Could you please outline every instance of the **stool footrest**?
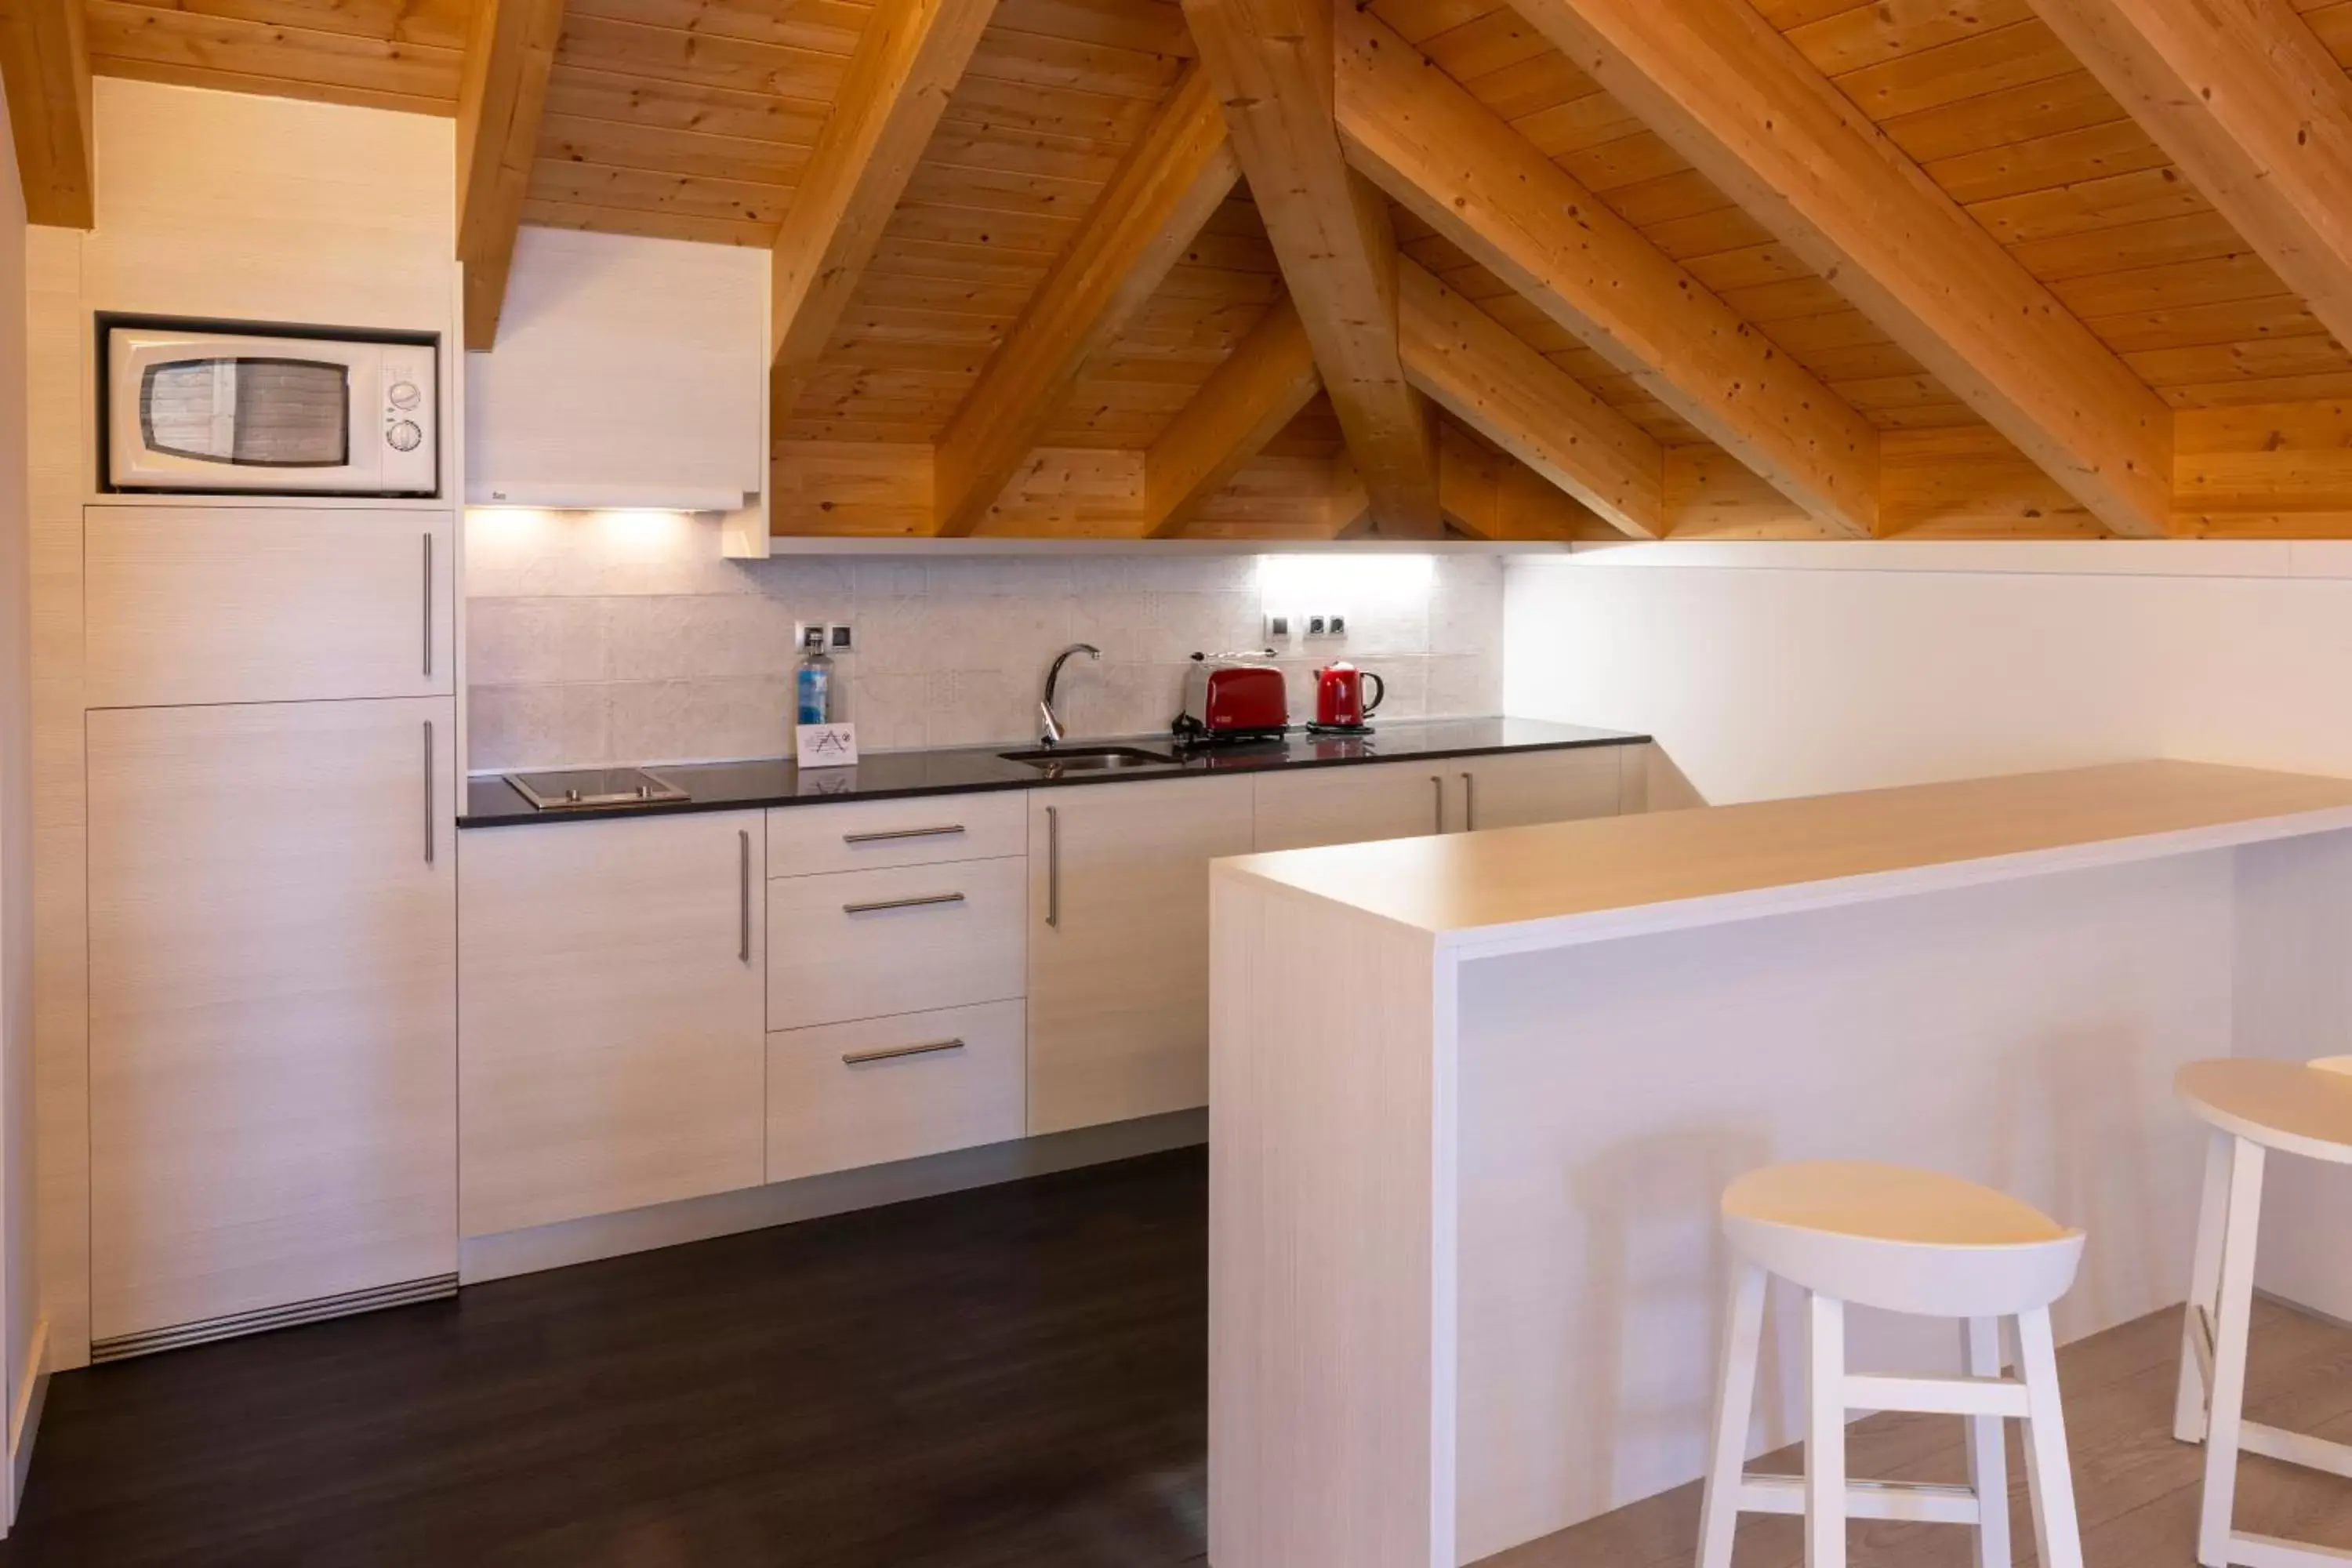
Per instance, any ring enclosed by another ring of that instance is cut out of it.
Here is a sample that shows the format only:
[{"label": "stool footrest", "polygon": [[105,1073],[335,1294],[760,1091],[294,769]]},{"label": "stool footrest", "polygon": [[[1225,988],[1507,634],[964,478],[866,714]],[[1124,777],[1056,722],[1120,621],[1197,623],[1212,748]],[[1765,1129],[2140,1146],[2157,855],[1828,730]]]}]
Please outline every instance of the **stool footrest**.
[{"label": "stool footrest", "polygon": [[2232,1533],[2229,1539],[2227,1560],[2230,1568],[2340,1568],[2352,1563],[2352,1552],[2316,1546],[2252,1533]]},{"label": "stool footrest", "polygon": [[[2352,1447],[2252,1422],[2242,1423],[2238,1447],[2242,1453],[2251,1453],[2306,1468],[2352,1479]],[[2342,1560],[2352,1561],[2352,1553]]]},{"label": "stool footrest", "polygon": [[[1976,1524],[1980,1517],[1979,1500],[1969,1487],[1945,1484],[1910,1484],[1860,1480],[1847,1483],[1845,1510],[1847,1518],[1916,1522]],[[1738,1505],[1740,1511],[1801,1516],[1806,1506],[1804,1477],[1749,1474],[1742,1475]]]},{"label": "stool footrest", "polygon": [[2025,1418],[2029,1414],[2026,1385],[2021,1381],[1994,1377],[1932,1378],[1849,1373],[1843,1380],[1843,1400],[1848,1409]]}]

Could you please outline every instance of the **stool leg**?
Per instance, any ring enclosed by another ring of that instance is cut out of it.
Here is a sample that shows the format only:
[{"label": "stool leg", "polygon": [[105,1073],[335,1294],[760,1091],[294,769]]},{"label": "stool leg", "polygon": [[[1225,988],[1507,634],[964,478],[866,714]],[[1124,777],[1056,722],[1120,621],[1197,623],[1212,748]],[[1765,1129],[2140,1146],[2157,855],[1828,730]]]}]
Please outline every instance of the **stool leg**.
[{"label": "stool leg", "polygon": [[[1979,1499],[1980,1518],[1977,1532],[1977,1568],[2012,1568],[2003,1418],[1997,1416],[1969,1417],[1969,1469],[1970,1485]],[[1965,1371],[1973,1377],[1998,1377],[2002,1373],[1999,1319],[1973,1319],[1962,1324]]]},{"label": "stool leg", "polygon": [[2185,1307],[2180,1365],[2173,1434],[2179,1442],[2199,1443],[2205,1439],[2208,1402],[2207,1380],[2200,1364],[2200,1312],[2210,1319],[2215,1310],[2221,1270],[2221,1248],[2229,1203],[2233,1138],[2216,1130],[2210,1137],[2189,1297]]},{"label": "stool leg", "polygon": [[1767,1279],[1766,1270],[1744,1260],[1735,1260],[1723,1345],[1702,1511],[1698,1568],[1730,1568],[1759,1358]]},{"label": "stool leg", "polygon": [[2234,1140],[2214,1332],[2215,1342],[2198,1559],[2207,1568],[2226,1568],[2231,1534],[2250,1331],[2251,1307],[2265,1152],[2261,1145],[2243,1140]]},{"label": "stool leg", "polygon": [[1817,1293],[1809,1295],[1808,1427],[1805,1453],[1805,1568],[1846,1568],[1845,1377],[1844,1303]]},{"label": "stool leg", "polygon": [[2017,1320],[2021,1367],[2027,1388],[2028,1413],[2024,1431],[2040,1568],[2083,1568],[2079,1526],[2064,1427],[2053,1333],[2046,1308],[2021,1315]]}]

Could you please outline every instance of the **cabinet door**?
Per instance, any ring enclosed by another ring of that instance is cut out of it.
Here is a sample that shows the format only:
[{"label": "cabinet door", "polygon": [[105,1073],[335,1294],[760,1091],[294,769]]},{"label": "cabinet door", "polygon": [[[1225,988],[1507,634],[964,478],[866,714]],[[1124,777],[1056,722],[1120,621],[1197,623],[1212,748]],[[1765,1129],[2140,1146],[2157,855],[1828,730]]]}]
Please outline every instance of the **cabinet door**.
[{"label": "cabinet door", "polygon": [[1209,860],[1252,849],[1252,789],[1244,778],[1123,783],[1111,786],[1035,790],[1031,793],[1028,1128],[1034,1134],[1200,1106],[1207,1098]]},{"label": "cabinet door", "polygon": [[100,1342],[451,1274],[457,1268],[453,705],[447,699],[100,711],[89,715],[92,1330]]},{"label": "cabinet door", "polygon": [[1460,815],[1449,814],[1454,826],[1477,829],[1496,828],[1615,815],[1621,810],[1622,747],[1603,746],[1456,759],[1445,765],[1462,789],[1456,798]]},{"label": "cabinet door", "polygon": [[450,591],[454,577],[450,514],[443,512],[354,510],[125,507],[86,508],[87,703],[93,708],[448,694],[453,690]]},{"label": "cabinet door", "polygon": [[763,823],[757,812],[485,828],[465,835],[460,898],[461,1224],[466,1236],[488,1234],[755,1185],[762,1181],[764,1100]]},{"label": "cabinet door", "polygon": [[1423,766],[1402,763],[1341,766],[1265,775],[1255,780],[1255,848],[1267,851],[1433,834],[1443,831],[1442,816],[1450,772],[1444,763]]}]

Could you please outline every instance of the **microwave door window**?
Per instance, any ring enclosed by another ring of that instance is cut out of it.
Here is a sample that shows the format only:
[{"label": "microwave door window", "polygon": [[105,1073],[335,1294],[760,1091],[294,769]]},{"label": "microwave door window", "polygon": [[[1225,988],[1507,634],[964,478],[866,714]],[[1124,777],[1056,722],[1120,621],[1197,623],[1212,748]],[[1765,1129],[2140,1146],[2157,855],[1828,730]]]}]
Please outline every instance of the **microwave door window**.
[{"label": "microwave door window", "polygon": [[224,357],[169,362],[146,368],[139,393],[142,440],[149,450],[164,455],[239,468],[331,468],[350,464],[350,372],[344,364],[289,358]]}]

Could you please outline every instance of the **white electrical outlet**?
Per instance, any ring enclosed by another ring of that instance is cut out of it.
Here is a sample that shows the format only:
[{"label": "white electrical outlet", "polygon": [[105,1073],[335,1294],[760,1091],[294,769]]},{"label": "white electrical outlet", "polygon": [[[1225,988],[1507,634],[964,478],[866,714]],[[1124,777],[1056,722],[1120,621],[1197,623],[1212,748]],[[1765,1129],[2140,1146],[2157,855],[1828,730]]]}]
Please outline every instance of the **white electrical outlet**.
[{"label": "white electrical outlet", "polygon": [[1328,616],[1321,614],[1310,613],[1305,616],[1305,636],[1309,638],[1317,638],[1328,636]]},{"label": "white electrical outlet", "polygon": [[825,651],[829,638],[825,623],[811,621],[795,621],[793,630],[794,649],[799,653],[805,654]]},{"label": "white electrical outlet", "polygon": [[1344,613],[1333,613],[1327,615],[1328,634],[1334,638],[1344,638],[1347,635],[1347,618]]}]

